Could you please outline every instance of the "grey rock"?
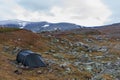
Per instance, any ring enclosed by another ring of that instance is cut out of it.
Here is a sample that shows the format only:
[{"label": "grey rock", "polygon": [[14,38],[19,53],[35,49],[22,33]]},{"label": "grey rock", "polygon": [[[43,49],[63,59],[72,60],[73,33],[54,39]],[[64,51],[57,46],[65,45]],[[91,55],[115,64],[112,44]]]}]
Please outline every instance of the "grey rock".
[{"label": "grey rock", "polygon": [[57,51],[51,49],[50,51],[49,49],[49,52],[54,53]]},{"label": "grey rock", "polygon": [[113,48],[119,50],[120,50],[120,44],[116,44]]},{"label": "grey rock", "polygon": [[42,74],[42,72],[43,71],[39,70],[38,69],[37,74]]},{"label": "grey rock", "polygon": [[53,69],[49,69],[48,73],[49,71],[50,73],[53,72]]},{"label": "grey rock", "polygon": [[13,47],[12,54],[16,54],[21,50],[23,50],[21,48],[17,47],[15,47],[14,49]]},{"label": "grey rock", "polygon": [[64,51],[65,51],[64,47],[58,45],[56,46],[59,50]]},{"label": "grey rock", "polygon": [[46,54],[51,54],[48,52],[43,52]]},{"label": "grey rock", "polygon": [[108,48],[105,46],[100,47],[97,51],[104,52],[108,51]]},{"label": "grey rock", "polygon": [[53,54],[53,57],[60,59],[63,59],[64,57],[62,54],[58,53],[57,54]]},{"label": "grey rock", "polygon": [[89,65],[85,66],[85,69],[90,72],[91,71],[93,70],[93,67]]},{"label": "grey rock", "polygon": [[89,45],[88,51],[93,52],[107,52],[108,50],[109,49],[105,46],[101,46],[103,47],[96,45],[91,45],[90,47]]},{"label": "grey rock", "polygon": [[70,42],[68,43],[71,48],[72,46],[74,45]]},{"label": "grey rock", "polygon": [[23,72],[19,70],[15,70],[14,73],[17,73],[15,74],[21,75],[22,73]]},{"label": "grey rock", "polygon": [[51,59],[45,59],[47,58],[44,59],[49,66],[54,65],[52,64],[57,64],[57,62],[56,61]]},{"label": "grey rock", "polygon": [[98,51],[100,48],[100,46],[96,45],[92,45],[91,48],[90,46],[88,50],[94,52],[94,51]]},{"label": "grey rock", "polygon": [[68,66],[65,70],[67,71],[65,72],[71,72],[71,70]]},{"label": "grey rock", "polygon": [[73,44],[75,45],[73,46],[79,47],[88,48],[90,46],[87,44],[82,43],[84,42],[77,42]]},{"label": "grey rock", "polygon": [[78,61],[84,63],[92,62],[91,61],[91,59],[88,54],[83,54],[79,57]]},{"label": "grey rock", "polygon": [[79,53],[76,51],[69,51],[68,54],[77,55]]},{"label": "grey rock", "polygon": [[58,65],[62,68],[64,68],[68,67],[69,63],[67,62],[63,62],[65,63]]},{"label": "grey rock", "polygon": [[118,75],[117,77],[116,75],[116,80],[120,80],[120,75]]},{"label": "grey rock", "polygon": [[59,41],[59,39],[54,38],[52,41],[54,43],[60,42]]},{"label": "grey rock", "polygon": [[10,51],[10,47],[8,46],[3,46],[3,51],[6,52]]},{"label": "grey rock", "polygon": [[91,43],[95,41],[91,39],[85,39],[85,41]]},{"label": "grey rock", "polygon": [[78,66],[83,63],[79,62],[74,62],[74,66]]},{"label": "grey rock", "polygon": [[100,36],[96,36],[96,40],[101,41],[104,39]]}]

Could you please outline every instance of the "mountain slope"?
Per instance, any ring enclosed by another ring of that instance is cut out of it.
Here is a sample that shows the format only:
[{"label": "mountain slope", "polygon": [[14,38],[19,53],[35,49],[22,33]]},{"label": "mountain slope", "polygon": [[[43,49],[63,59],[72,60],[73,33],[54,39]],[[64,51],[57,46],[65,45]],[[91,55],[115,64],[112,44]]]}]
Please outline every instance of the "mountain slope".
[{"label": "mountain slope", "polygon": [[66,22],[60,23],[56,23],[42,22],[32,22],[17,20],[7,20],[3,21],[0,21],[0,26],[5,27],[12,27],[21,28],[29,30],[31,30],[31,31],[36,33],[44,31],[50,31],[61,30],[61,31],[74,29],[81,28],[81,26],[75,24],[69,23],[64,23]]},{"label": "mountain slope", "polygon": [[99,27],[98,30],[106,34],[120,34],[120,23],[116,23],[114,24],[108,25]]}]

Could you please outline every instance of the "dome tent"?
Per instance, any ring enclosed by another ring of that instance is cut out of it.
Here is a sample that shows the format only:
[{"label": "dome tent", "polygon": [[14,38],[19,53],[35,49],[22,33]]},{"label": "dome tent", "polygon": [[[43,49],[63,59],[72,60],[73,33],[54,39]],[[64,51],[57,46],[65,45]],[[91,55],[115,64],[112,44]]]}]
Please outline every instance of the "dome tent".
[{"label": "dome tent", "polygon": [[41,67],[45,67],[46,65],[41,56],[41,55],[35,53],[29,50],[21,50],[17,55],[16,60],[18,63],[22,63],[24,66],[28,66],[30,68],[36,68]]}]

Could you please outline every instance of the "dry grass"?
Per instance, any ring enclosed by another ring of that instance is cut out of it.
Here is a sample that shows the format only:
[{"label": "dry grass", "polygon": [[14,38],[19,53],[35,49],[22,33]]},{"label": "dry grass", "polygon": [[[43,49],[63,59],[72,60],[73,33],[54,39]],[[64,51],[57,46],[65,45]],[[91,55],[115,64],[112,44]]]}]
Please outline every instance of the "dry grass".
[{"label": "dry grass", "polygon": [[[48,51],[51,49],[56,50],[56,46],[55,45],[51,45],[47,44],[50,43],[53,38],[57,38],[61,40],[65,39],[73,43],[74,42],[79,42],[77,41],[83,42],[87,44],[96,44],[102,46],[108,46],[109,49],[111,54],[116,54],[114,55],[120,56],[119,50],[117,50],[114,48],[110,46],[110,45],[114,46],[118,44],[120,44],[120,42],[115,40],[116,39],[111,39],[107,41],[104,41],[100,42],[96,40],[93,36],[94,35],[92,32],[92,35],[86,35],[87,33],[85,35],[81,34],[74,34],[70,32],[67,33],[51,34],[55,36],[52,38],[42,36],[46,34],[42,33],[44,34],[37,34],[30,32],[32,31],[22,30],[14,30],[16,31],[4,32],[0,33],[0,80],[59,80],[70,80],[74,79],[83,80],[89,80],[91,77],[92,76],[91,73],[84,71],[78,71],[78,70],[75,66],[71,65],[69,65],[72,71],[71,73],[63,74],[66,71],[58,66],[59,65],[54,64],[50,66],[53,70],[52,72],[49,72],[48,68],[42,68],[31,70],[23,70],[18,68],[10,62],[12,61],[10,60],[15,60],[16,56],[14,55],[8,54],[10,53],[3,52],[3,46],[7,45],[13,47],[18,46],[16,47],[26,48],[36,52],[40,52],[44,58],[55,60],[59,62],[59,59],[55,57],[54,56],[53,58],[53,53],[48,54],[42,53]],[[65,59],[70,61],[74,61],[75,60],[75,56],[70,55],[66,53],[60,53],[56,52],[55,54],[61,54],[64,58]],[[92,52],[94,53],[90,53],[95,56],[100,56],[104,54],[100,52]],[[104,76],[106,80],[112,80],[112,78],[111,76],[106,74],[107,75],[103,75],[103,78]],[[22,74],[20,75],[15,74],[14,71],[17,69],[22,71]],[[87,38],[89,38],[93,40],[95,41],[92,43],[90,43],[83,40]],[[68,44],[62,44],[59,42],[55,44],[63,47],[67,45]],[[37,71],[40,71],[38,70],[42,71],[42,74],[37,74]]]}]

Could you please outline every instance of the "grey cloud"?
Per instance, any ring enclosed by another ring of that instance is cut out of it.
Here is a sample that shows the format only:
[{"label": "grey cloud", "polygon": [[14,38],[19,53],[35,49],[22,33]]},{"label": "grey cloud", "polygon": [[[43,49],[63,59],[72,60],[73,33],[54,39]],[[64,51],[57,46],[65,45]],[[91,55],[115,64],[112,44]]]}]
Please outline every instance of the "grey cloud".
[{"label": "grey cloud", "polygon": [[60,4],[60,0],[18,0],[17,3],[23,7],[30,10],[34,11],[38,10],[36,11],[46,11],[50,10],[53,6],[58,5]]},{"label": "grey cloud", "polygon": [[[1,4],[0,5],[0,11],[1,9],[0,14],[2,19],[18,19],[32,21],[41,21],[58,22],[69,22],[78,24],[83,25],[101,25],[105,23],[108,19],[111,14],[111,11],[103,4],[102,0],[9,0],[9,2],[8,4],[8,0],[0,0],[0,3],[3,3]],[[95,3],[97,4],[94,4]],[[106,14],[103,14],[104,13]]]}]

